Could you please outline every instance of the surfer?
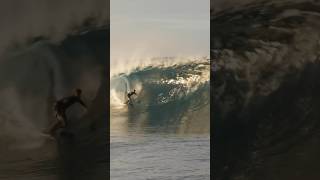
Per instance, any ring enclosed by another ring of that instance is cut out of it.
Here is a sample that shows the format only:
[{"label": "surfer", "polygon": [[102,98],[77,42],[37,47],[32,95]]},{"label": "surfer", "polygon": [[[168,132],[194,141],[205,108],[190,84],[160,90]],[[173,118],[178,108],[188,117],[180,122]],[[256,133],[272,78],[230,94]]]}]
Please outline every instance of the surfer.
[{"label": "surfer", "polygon": [[75,94],[71,96],[63,98],[63,99],[57,101],[54,106],[55,116],[57,120],[50,128],[49,130],[49,134],[53,135],[58,128],[62,128],[66,127],[68,123],[66,114],[66,110],[72,105],[75,103],[80,103],[83,107],[87,109],[87,108],[86,104],[82,101],[81,96],[82,90],[80,89],[76,89],[75,92]]},{"label": "surfer", "polygon": [[132,102],[131,97],[133,95],[137,95],[136,92],[135,88],[134,91],[132,91],[127,94],[128,100],[126,103],[127,104],[131,104],[132,106]]}]

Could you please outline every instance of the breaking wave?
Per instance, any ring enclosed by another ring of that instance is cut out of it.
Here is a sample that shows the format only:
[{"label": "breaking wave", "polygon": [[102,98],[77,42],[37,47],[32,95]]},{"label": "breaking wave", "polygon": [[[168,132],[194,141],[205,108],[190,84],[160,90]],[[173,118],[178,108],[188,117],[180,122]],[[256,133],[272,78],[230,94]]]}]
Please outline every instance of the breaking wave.
[{"label": "breaking wave", "polygon": [[[106,113],[95,106],[92,106],[97,96],[105,97],[105,94],[98,94],[100,88],[106,84],[106,79],[103,74],[105,71],[107,55],[105,51],[107,47],[107,34],[108,30],[105,27],[99,28],[92,27],[90,31],[70,35],[59,43],[53,43],[45,39],[37,38],[31,43],[23,47],[17,47],[12,49],[1,55],[0,78],[0,122],[1,126],[0,141],[2,144],[6,144],[6,148],[0,150],[5,155],[9,151],[28,150],[32,151],[38,148],[42,148],[47,139],[43,136],[42,132],[54,121],[53,110],[52,106],[55,100],[62,98],[71,94],[74,88],[78,87],[83,89],[85,102],[98,114]],[[74,119],[78,118],[81,109],[74,107],[70,111],[68,116]],[[14,156],[7,155],[8,159]],[[53,147],[45,147],[51,150]],[[101,98],[100,101],[107,100]],[[104,106],[107,106],[105,102]],[[2,156],[0,158],[6,158]]]},{"label": "breaking wave", "polygon": [[[157,122],[160,125],[172,126],[184,119],[194,120],[197,119],[204,119],[209,121],[210,87],[209,78],[210,68],[209,61],[203,60],[176,64],[168,66],[162,65],[139,67],[127,74],[119,74],[112,77],[110,84],[110,97],[111,111],[113,112],[122,113],[126,112],[128,116],[133,119],[137,119],[141,118],[141,114],[147,115],[148,120]],[[127,100],[126,94],[134,89],[137,91],[137,96],[133,98],[133,107],[124,104]]]}]

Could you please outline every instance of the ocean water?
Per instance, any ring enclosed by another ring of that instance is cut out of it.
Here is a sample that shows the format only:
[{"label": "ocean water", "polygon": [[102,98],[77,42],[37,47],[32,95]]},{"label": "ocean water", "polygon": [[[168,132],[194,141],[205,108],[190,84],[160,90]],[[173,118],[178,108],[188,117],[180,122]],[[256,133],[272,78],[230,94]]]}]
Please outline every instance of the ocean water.
[{"label": "ocean water", "polygon": [[[196,62],[182,63],[177,65],[163,66],[153,66],[138,68],[129,74],[114,76],[111,80],[111,105],[110,112],[111,110],[110,166],[111,180],[145,180],[149,179],[166,180],[176,179],[205,180],[210,180],[210,132],[209,77],[207,72],[209,72],[209,62]],[[122,104],[126,100],[125,93],[130,89],[137,89],[138,95],[133,100],[133,106],[129,106]]]},{"label": "ocean water", "polygon": [[182,136],[171,134],[143,134],[145,135],[137,134],[130,134],[127,136],[111,136],[111,172],[111,179],[119,180],[126,179],[132,179],[136,180],[145,179],[157,179],[162,180],[171,179],[210,180],[210,137],[207,135],[199,136],[195,135],[187,136]]}]

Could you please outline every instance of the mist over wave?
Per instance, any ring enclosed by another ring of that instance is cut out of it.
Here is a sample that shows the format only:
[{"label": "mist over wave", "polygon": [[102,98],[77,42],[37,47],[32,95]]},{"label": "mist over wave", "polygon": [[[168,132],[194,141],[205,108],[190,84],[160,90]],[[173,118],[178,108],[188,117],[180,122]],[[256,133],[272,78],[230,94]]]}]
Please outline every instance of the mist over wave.
[{"label": "mist over wave", "polygon": [[109,23],[109,0],[84,0],[80,1],[76,0],[70,0],[66,1],[60,0],[53,1],[47,0],[37,1],[33,0],[29,1],[13,0],[5,0],[0,2],[0,8],[1,32],[0,53],[2,53],[11,46],[24,45],[31,39],[35,37],[45,37],[54,42],[61,42],[71,31],[78,31],[81,27],[88,26],[88,27],[93,24],[100,26],[105,25]]},{"label": "mist over wave", "polygon": [[137,69],[141,69],[145,67],[152,66],[160,66],[165,67],[191,62],[199,62],[204,61],[209,58],[205,56],[200,56],[180,57],[157,57],[141,58],[140,56],[136,57],[134,56],[130,58],[123,58],[111,60],[110,66],[111,66],[110,72],[110,76],[111,78],[120,74],[129,74]]}]

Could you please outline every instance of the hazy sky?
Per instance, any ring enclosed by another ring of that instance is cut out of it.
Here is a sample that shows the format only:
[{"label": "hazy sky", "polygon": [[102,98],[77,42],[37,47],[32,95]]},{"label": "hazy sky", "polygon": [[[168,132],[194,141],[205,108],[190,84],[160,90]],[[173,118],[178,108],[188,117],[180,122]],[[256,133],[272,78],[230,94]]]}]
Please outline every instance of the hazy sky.
[{"label": "hazy sky", "polygon": [[209,55],[210,41],[210,0],[111,0],[110,4],[111,52],[111,60],[127,58],[141,58],[148,57],[171,56],[204,56]]},{"label": "hazy sky", "polygon": [[0,35],[0,54],[4,52],[7,47],[13,44],[23,43],[28,38],[42,36],[46,36],[53,40],[62,40],[67,34],[71,32],[73,27],[81,25],[86,18],[91,17],[95,17],[100,24],[107,24],[109,11],[108,0],[54,0],[55,1],[49,0],[0,0],[0,20],[1,24]]}]

